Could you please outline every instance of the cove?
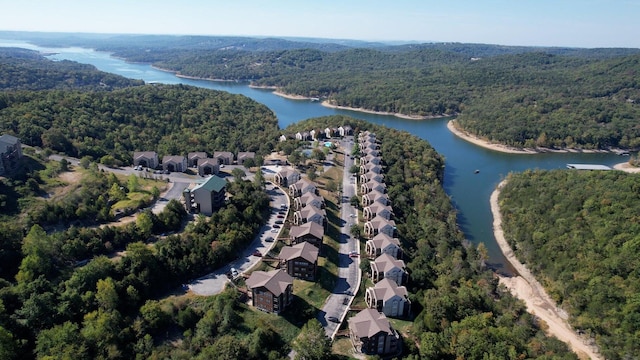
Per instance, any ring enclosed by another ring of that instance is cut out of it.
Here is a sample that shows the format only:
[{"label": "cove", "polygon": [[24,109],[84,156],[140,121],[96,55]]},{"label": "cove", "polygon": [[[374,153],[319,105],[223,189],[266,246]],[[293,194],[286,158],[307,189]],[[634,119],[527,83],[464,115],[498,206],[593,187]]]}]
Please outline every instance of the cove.
[{"label": "cove", "polygon": [[270,90],[251,88],[246,83],[218,82],[180,78],[169,72],[158,70],[147,64],[128,63],[109,54],[81,48],[44,48],[17,41],[0,40],[0,46],[11,46],[27,48],[55,54],[48,56],[54,60],[69,60],[93,65],[100,70],[151,83],[182,84],[224,91],[249,97],[269,107],[276,115],[281,128],[308,118],[340,114],[350,116],[373,123],[405,131],[428,141],[446,160],[444,187],[458,211],[458,221],[467,239],[476,244],[484,242],[489,252],[490,266],[506,273],[513,272],[502,255],[493,235],[489,198],[496,185],[510,172],[519,172],[529,169],[564,169],[567,163],[585,163],[602,164],[612,166],[626,159],[611,153],[584,154],[578,153],[550,153],[530,155],[508,154],[481,148],[456,137],[447,130],[446,124],[449,119],[415,120],[408,120],[386,115],[378,115],[324,107],[317,102],[287,99],[273,94]]}]

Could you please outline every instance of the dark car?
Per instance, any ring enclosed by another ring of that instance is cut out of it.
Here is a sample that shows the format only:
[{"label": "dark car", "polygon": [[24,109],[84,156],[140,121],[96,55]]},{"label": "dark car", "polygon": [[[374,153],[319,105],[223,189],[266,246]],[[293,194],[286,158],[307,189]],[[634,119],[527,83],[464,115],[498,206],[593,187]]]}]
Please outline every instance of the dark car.
[{"label": "dark car", "polygon": [[274,222],[277,224],[283,224],[283,220],[278,220]]},{"label": "dark car", "polygon": [[349,297],[345,297],[344,299],[343,297],[343,305],[347,305],[348,304],[350,300]]},{"label": "dark car", "polygon": [[260,251],[256,250],[251,254],[254,256],[258,257],[262,257],[262,253]]},{"label": "dark car", "polygon": [[272,226],[274,227],[272,228],[280,228],[280,225],[276,224]]},{"label": "dark car", "polygon": [[283,218],[286,216],[282,215],[277,215],[277,218]]},{"label": "dark car", "polygon": [[267,237],[265,240],[265,242],[274,242],[274,238],[272,237]]},{"label": "dark car", "polygon": [[335,323],[339,323],[339,319],[337,317],[333,316],[329,316],[328,318],[327,316],[327,320]]}]

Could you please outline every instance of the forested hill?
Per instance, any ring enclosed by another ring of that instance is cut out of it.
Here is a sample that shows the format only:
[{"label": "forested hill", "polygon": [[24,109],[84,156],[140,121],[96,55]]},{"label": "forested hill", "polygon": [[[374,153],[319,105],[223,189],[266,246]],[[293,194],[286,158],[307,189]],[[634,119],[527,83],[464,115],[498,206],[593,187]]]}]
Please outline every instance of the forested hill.
[{"label": "forested hill", "polygon": [[485,58],[470,58],[462,53],[426,48],[420,48],[405,52],[388,52],[372,49],[353,49],[330,53],[314,50],[296,50],[271,52],[218,51],[212,52],[183,53],[156,65],[177,71],[182,74],[206,78],[251,80],[256,85],[275,86],[287,93],[324,98],[336,105],[411,115],[434,116],[445,114],[461,114],[457,122],[466,130],[490,140],[517,147],[580,148],[584,149],[637,148],[640,144],[640,127],[636,126],[640,115],[640,86],[637,75],[640,71],[640,55],[605,57],[606,51],[585,50],[580,57],[577,49],[571,56],[532,52],[502,55]]},{"label": "forested hill", "polygon": [[191,151],[232,151],[254,151],[264,155],[273,149],[279,135],[277,120],[271,109],[244,96],[180,85],[146,85],[111,91],[87,92],[70,91],[14,92],[4,94],[5,107],[0,110],[0,132],[15,134],[24,144],[44,147],[76,157],[90,156],[97,160],[106,157],[102,163],[131,164],[133,151],[157,151],[160,156],[184,154]]},{"label": "forested hill", "polygon": [[139,80],[132,80],[121,76],[99,71],[94,66],[68,61],[52,61],[45,58],[36,51],[14,48],[0,48],[0,90],[36,90],[59,89],[107,90],[131,86],[138,86],[145,83]]},{"label": "forested hill", "polygon": [[640,248],[640,175],[623,173],[618,171],[592,172],[558,170],[554,171],[529,171],[519,174],[511,174],[500,195],[500,205],[506,238],[514,249],[519,260],[526,264],[542,282],[549,293],[571,316],[570,320],[573,327],[594,338],[598,344],[604,359],[636,359],[640,353],[640,259],[638,255]]}]

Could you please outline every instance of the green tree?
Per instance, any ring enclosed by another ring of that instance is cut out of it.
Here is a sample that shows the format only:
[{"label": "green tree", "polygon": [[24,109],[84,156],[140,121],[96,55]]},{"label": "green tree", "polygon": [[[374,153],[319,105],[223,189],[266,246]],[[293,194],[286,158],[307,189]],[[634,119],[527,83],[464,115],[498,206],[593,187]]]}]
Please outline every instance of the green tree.
[{"label": "green tree", "polygon": [[17,349],[17,345],[11,333],[5,329],[0,325],[0,358],[10,360],[18,357],[16,351]]},{"label": "green tree", "polygon": [[109,310],[114,310],[118,307],[119,300],[115,282],[111,277],[106,278],[98,280],[96,286],[97,288],[95,297],[98,304],[102,309]]},{"label": "green tree", "polygon": [[146,239],[152,234],[153,224],[153,219],[152,215],[149,211],[145,211],[138,214],[136,221],[136,226],[140,232],[142,236]]},{"label": "green tree", "polygon": [[138,177],[134,174],[130,174],[127,179],[127,187],[130,193],[131,192],[135,192],[139,190],[140,186]]},{"label": "green tree", "polygon": [[331,353],[331,344],[330,340],[327,336],[324,329],[317,319],[314,318],[308,321],[303,327],[299,335],[293,342],[292,347],[296,354],[295,359],[300,360],[318,360],[325,359],[327,355]]},{"label": "green tree", "polygon": [[237,181],[242,181],[245,175],[246,175],[244,170],[240,168],[235,168],[232,170],[232,174],[236,182]]},{"label": "green tree", "polygon": [[35,353],[39,359],[89,359],[86,346],[81,335],[77,324],[68,321],[64,323],[42,331],[37,336]]},{"label": "green tree", "polygon": [[318,176],[315,166],[312,166],[308,168],[306,174],[309,180],[314,181],[316,180]]}]

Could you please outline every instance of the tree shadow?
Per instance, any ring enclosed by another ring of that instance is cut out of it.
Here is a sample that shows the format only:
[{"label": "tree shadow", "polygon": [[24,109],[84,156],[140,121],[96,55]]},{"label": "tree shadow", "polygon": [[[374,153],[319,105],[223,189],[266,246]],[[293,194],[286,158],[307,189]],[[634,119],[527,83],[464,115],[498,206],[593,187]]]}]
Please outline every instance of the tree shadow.
[{"label": "tree shadow", "polygon": [[301,328],[305,324],[311,319],[316,317],[316,315],[319,311],[319,309],[312,305],[304,299],[295,295],[291,304],[280,314],[283,318],[296,327]]}]

